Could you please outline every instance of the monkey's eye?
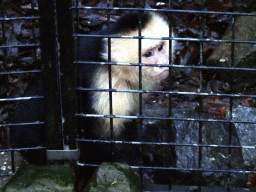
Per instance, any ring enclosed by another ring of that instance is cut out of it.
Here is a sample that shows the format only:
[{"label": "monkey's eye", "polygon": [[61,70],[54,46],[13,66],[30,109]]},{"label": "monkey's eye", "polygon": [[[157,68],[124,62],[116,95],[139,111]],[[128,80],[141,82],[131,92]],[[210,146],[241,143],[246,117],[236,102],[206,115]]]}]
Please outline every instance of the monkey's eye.
[{"label": "monkey's eye", "polygon": [[159,44],[158,50],[160,53],[163,49],[163,44],[161,44],[160,46]]},{"label": "monkey's eye", "polygon": [[151,51],[147,52],[144,54],[142,55],[145,57],[151,57],[153,55]]}]

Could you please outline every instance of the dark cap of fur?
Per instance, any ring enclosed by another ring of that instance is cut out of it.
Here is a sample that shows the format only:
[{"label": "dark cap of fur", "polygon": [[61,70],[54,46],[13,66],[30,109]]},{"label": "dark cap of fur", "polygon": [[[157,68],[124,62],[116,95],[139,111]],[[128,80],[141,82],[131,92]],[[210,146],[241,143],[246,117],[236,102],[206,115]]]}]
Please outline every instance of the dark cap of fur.
[{"label": "dark cap of fur", "polygon": [[117,33],[121,33],[121,34],[129,32],[138,30],[139,28],[139,14],[141,14],[141,29],[145,29],[146,27],[146,26],[152,18],[152,14],[151,14],[148,12],[140,13],[136,12],[132,12],[132,13],[127,14],[121,17],[117,20],[113,26],[112,31],[114,34]]}]

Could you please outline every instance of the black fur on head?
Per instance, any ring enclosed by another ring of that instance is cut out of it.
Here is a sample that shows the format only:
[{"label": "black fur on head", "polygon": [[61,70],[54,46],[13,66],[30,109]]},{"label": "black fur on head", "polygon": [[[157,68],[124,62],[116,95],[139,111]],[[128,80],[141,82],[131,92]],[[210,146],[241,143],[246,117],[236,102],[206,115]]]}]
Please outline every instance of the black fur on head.
[{"label": "black fur on head", "polygon": [[119,18],[115,23],[112,28],[112,32],[115,34],[119,33],[123,34],[124,33],[129,33],[129,32],[138,30],[139,26],[139,14],[141,14],[141,29],[145,29],[147,25],[152,18],[152,14],[151,14],[148,12],[141,13],[139,12],[132,12],[134,13],[127,14]]}]

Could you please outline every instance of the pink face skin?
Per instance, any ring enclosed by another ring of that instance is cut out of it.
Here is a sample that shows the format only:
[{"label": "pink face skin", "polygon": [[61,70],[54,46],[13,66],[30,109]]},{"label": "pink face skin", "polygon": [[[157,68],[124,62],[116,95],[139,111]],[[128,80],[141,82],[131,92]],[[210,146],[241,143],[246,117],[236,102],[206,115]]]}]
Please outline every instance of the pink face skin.
[{"label": "pink face skin", "polygon": [[[159,43],[159,45],[155,47],[148,50],[142,54],[142,63],[147,64],[169,64],[168,51],[167,43],[163,41]],[[147,67],[147,72],[154,78],[160,75],[163,76],[168,75],[168,67]]]}]

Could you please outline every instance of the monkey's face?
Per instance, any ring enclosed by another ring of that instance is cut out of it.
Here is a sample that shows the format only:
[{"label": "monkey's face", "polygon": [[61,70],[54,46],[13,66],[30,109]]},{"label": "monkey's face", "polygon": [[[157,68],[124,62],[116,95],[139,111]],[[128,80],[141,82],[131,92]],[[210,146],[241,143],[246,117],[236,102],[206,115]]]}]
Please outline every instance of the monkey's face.
[{"label": "monkey's face", "polygon": [[[142,63],[147,64],[169,64],[168,51],[168,45],[167,41],[158,41],[157,40],[158,44],[152,48],[145,50],[142,53],[142,55],[141,60],[142,58]],[[150,74],[153,78],[159,76],[166,76],[168,73],[168,67],[147,67],[147,69],[145,72]]]},{"label": "monkey's face", "polygon": [[149,64],[169,64],[169,60],[167,56],[168,55],[167,51],[168,49],[166,43],[167,45],[167,43],[163,41],[158,44],[158,45],[153,48],[147,50],[142,53],[142,63]]}]

